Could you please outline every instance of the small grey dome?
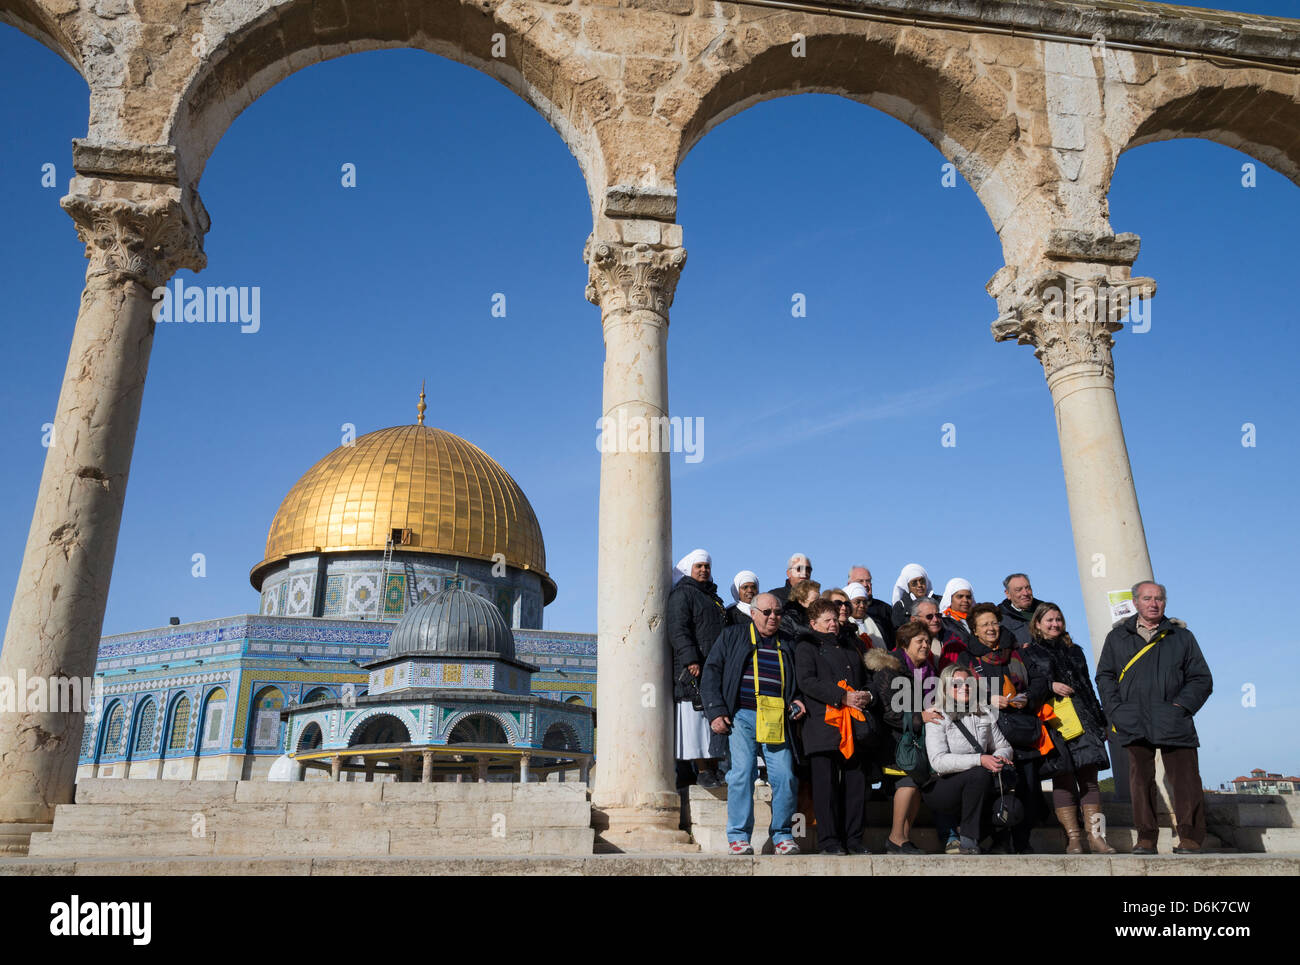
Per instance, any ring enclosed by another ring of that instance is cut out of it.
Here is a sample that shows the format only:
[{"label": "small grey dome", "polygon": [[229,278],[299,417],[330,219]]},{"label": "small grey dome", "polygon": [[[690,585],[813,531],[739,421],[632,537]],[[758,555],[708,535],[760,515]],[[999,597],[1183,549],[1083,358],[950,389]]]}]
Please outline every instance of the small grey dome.
[{"label": "small grey dome", "polygon": [[515,659],[515,647],[511,629],[497,607],[477,594],[451,586],[428,597],[408,610],[396,625],[389,643],[388,657],[418,653],[457,654],[475,652],[491,652],[508,659]]}]

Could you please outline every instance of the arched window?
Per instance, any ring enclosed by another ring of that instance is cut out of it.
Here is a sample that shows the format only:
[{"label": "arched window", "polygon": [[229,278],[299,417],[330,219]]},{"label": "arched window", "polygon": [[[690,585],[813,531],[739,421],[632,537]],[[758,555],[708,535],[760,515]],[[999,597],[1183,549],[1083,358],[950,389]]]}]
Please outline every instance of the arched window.
[{"label": "arched window", "polygon": [[147,698],[138,713],[136,735],[133,750],[135,754],[152,752],[157,724],[157,703],[151,698]]},{"label": "arched window", "polygon": [[326,688],[320,687],[314,689],[304,696],[301,703],[306,704],[318,701],[327,700],[331,700],[334,696],[331,691]]},{"label": "arched window", "polygon": [[205,750],[221,746],[222,727],[224,720],[227,703],[227,694],[224,688],[216,687],[206,698],[203,720],[203,734],[201,740],[201,745]]},{"label": "arched window", "polygon": [[453,728],[448,738],[448,744],[510,744],[509,739],[502,725],[495,719],[485,714],[474,714],[463,719]]},{"label": "arched window", "polygon": [[253,748],[259,750],[271,750],[279,748],[281,741],[281,727],[280,712],[285,704],[284,695],[278,687],[272,686],[263,689],[255,696],[253,707],[254,731],[252,741]]},{"label": "arched window", "polygon": [[188,735],[191,711],[191,705],[188,697],[182,696],[174,707],[170,735],[167,746],[169,750],[179,750],[186,748]]},{"label": "arched window", "polygon": [[123,705],[119,702],[115,704],[107,720],[105,730],[105,738],[102,755],[108,757],[122,755],[125,737],[124,733],[126,716]]}]

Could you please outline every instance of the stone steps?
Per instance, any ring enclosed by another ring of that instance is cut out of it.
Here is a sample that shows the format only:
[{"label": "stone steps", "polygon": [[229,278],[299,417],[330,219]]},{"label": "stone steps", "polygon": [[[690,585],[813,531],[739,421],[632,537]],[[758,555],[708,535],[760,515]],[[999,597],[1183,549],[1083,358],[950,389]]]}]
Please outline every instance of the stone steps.
[{"label": "stone steps", "polygon": [[0,855],[24,855],[28,853],[28,846],[30,838],[34,833],[51,831],[52,824],[20,823],[0,824]]},{"label": "stone steps", "polygon": [[[689,805],[692,836],[705,852],[722,853],[726,852],[726,788],[708,789],[692,786],[689,790]],[[864,844],[875,852],[884,852],[892,820],[892,801],[868,801]],[[771,787],[755,786],[754,827],[750,842],[756,853],[771,853],[768,831],[771,817]],[[1126,805],[1118,807],[1106,805],[1108,820],[1105,835],[1108,843],[1122,853],[1128,854],[1138,842],[1133,827],[1117,822],[1116,818],[1131,818],[1131,808]],[[1054,822],[1033,829],[1030,838],[1031,847],[1040,855],[1064,855],[1068,839],[1063,829]],[[1288,839],[1273,838],[1273,847],[1243,847],[1222,831],[1218,835],[1212,831],[1204,843],[1206,850],[1215,851],[1233,848],[1246,851],[1300,852],[1300,842],[1286,843]],[[936,855],[940,849],[932,815],[923,805],[912,833],[912,841],[923,850]],[[809,814],[804,820],[808,833],[794,837],[802,852],[811,853],[816,850],[815,836],[808,835],[814,831]],[[1158,845],[1169,851],[1175,845],[1171,831],[1162,831]]]},{"label": "stone steps", "polygon": [[0,859],[0,876],[59,875],[127,876],[224,875],[285,875],[412,876],[520,875],[789,876],[838,875],[900,876],[938,875],[1018,876],[1022,875],[1151,876],[1213,875],[1300,876],[1300,855],[1244,854],[1186,856],[1075,856],[1053,855],[1013,856],[852,856],[738,857],[708,854],[680,855],[621,855],[424,857],[399,856],[229,857],[14,858]]},{"label": "stone steps", "polygon": [[594,841],[587,787],[581,784],[264,782],[94,780],[79,782],[76,804],[57,806],[53,824],[30,836],[28,854],[34,858],[123,858],[140,855],[194,859],[227,856],[286,857],[345,856],[591,855]]}]

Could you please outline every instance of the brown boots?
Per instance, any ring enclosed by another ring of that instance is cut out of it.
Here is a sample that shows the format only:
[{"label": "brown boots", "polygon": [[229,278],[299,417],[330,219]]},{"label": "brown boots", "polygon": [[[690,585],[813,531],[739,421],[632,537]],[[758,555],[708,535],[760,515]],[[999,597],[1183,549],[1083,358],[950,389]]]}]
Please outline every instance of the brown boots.
[{"label": "brown boots", "polygon": [[1068,836],[1067,854],[1074,855],[1087,853],[1100,854],[1115,854],[1116,850],[1107,843],[1103,835],[1098,832],[1102,829],[1104,820],[1100,805],[1081,805],[1084,827],[1080,826],[1078,811],[1074,806],[1056,808],[1056,817]]},{"label": "brown boots", "polygon": [[1083,833],[1080,826],[1078,812],[1074,806],[1056,808],[1057,819],[1068,835],[1068,842],[1066,853],[1072,855],[1085,854],[1083,839]]},{"label": "brown boots", "polygon": [[1103,834],[1104,828],[1104,817],[1101,806],[1097,804],[1086,804],[1081,806],[1082,813],[1088,836],[1087,841],[1090,851],[1095,854],[1115,854],[1116,850],[1107,843]]}]

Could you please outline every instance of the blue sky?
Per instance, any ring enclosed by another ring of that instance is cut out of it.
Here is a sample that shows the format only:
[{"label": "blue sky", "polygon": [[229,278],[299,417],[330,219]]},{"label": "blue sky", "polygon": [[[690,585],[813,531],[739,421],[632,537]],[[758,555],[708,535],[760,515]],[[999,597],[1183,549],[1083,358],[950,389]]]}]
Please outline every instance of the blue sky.
[{"label": "blue sky", "polygon": [[[257,610],[247,571],[261,559],[268,525],[287,489],[355,423],[358,433],[413,421],[420,380],[429,380],[429,422],[472,440],[501,462],[527,492],[540,519],[559,596],[545,614],[550,629],[594,632],[602,340],[597,309],[583,299],[589,207],[579,168],[556,133],[525,102],[478,72],[418,51],[350,55],[294,74],[242,113],[217,148],[199,187],[214,224],[205,241],[209,266],[194,283],[261,286],[262,331],[247,335],[228,325],[158,327],[104,629],[113,633]],[[1029,571],[1038,596],[1059,601],[1078,640],[1086,635],[1050,396],[1031,348],[992,342],[994,307],[983,286],[1002,264],[997,236],[969,187],[942,188],[939,152],[900,122],[846,99],[810,94],[763,103],[718,126],[679,168],[679,215],[690,257],[673,304],[669,368],[672,413],[705,420],[703,461],[672,457],[674,558],[699,545],[711,550],[721,584],[744,567],[777,584],[791,551],[809,553],[819,578],[838,585],[850,563],[868,563],[883,597],[905,562],[922,562],[938,584],[957,574],[973,581],[979,598],[997,600],[1007,571]],[[1148,144],[1122,157],[1110,197],[1112,226],[1143,237],[1136,273],[1158,280],[1149,333],[1117,335],[1117,391],[1156,576],[1170,587],[1169,612],[1192,625],[1215,672],[1216,692],[1198,719],[1205,782],[1215,785],[1255,767],[1300,773],[1291,724],[1299,681],[1289,564],[1297,530],[1294,360],[1300,351],[1293,283],[1300,188],[1259,163],[1256,188],[1241,186],[1245,155],[1206,141]],[[5,349],[0,355],[0,602],[11,603],[45,451],[39,441],[57,400],[86,265],[70,219],[57,208],[70,176],[70,138],[86,133],[86,85],[65,62],[15,30],[0,29],[0,84],[27,93],[0,101],[0,207],[9,230],[0,234]],[[1219,5],[1265,13],[1300,15],[1300,2]],[[40,187],[43,163],[57,165],[58,188]],[[357,165],[358,187],[340,187],[343,163]],[[807,296],[807,318],[790,317],[794,292]],[[940,447],[942,424],[957,426],[957,447]],[[191,577],[192,554],[207,556],[207,578]],[[490,314],[496,292],[507,295],[506,318]],[[1241,446],[1245,422],[1256,425],[1257,447]],[[1243,686],[1254,685],[1256,706],[1242,707]]]}]

